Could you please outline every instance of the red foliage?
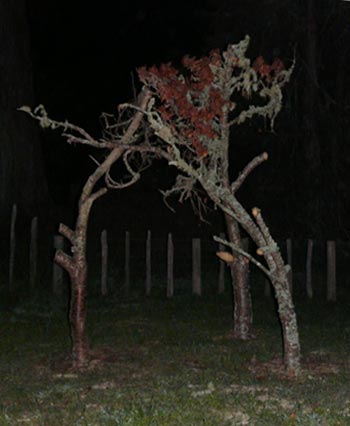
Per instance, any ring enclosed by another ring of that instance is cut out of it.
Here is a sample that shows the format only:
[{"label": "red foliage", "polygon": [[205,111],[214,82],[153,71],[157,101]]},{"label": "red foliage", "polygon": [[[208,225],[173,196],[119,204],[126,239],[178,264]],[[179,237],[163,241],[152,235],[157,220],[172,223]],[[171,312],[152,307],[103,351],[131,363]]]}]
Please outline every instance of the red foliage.
[{"label": "red foliage", "polygon": [[262,56],[258,56],[255,60],[253,64],[253,68],[260,76],[262,78],[269,82],[271,81],[273,77],[278,76],[279,73],[285,69],[285,67],[282,61],[278,58],[276,58],[272,64],[272,65],[267,64]]},{"label": "red foliage", "polygon": [[284,63],[278,58],[276,58],[272,64],[271,66],[271,70],[274,71],[275,75],[277,75],[282,71],[285,69]]},{"label": "red foliage", "polygon": [[189,73],[186,77],[180,75],[179,71],[170,64],[163,64],[158,67],[152,65],[148,70],[144,67],[138,69],[138,74],[141,81],[148,86],[154,89],[159,97],[160,101],[159,111],[163,120],[167,122],[183,139],[189,140],[196,152],[198,159],[208,155],[208,151],[203,145],[203,140],[214,139],[218,136],[212,125],[215,118],[219,120],[223,117],[223,107],[226,101],[219,89],[213,87],[214,75],[211,66],[222,66],[222,59],[219,50],[212,50],[208,57],[198,59],[187,56],[183,58],[182,63]]},{"label": "red foliage", "polygon": [[[198,157],[208,154],[207,148],[212,140],[219,136],[215,129],[220,127],[219,125],[224,115],[224,106],[229,103],[220,89],[222,86],[215,74],[215,69],[224,67],[224,60],[218,48],[210,52],[208,56],[199,59],[188,56],[183,57],[182,64],[185,69],[184,75],[180,74],[179,70],[172,66],[171,63],[163,64],[158,67],[154,65],[149,68],[143,67],[138,69],[138,74],[141,81],[156,92],[159,99],[158,110],[162,118],[167,124],[185,143],[190,142]],[[285,68],[283,62],[279,59],[275,59],[272,64],[267,64],[262,56],[258,56],[252,65],[260,79],[270,84]],[[232,56],[232,68],[238,66],[238,57]],[[217,128],[213,126],[214,121],[218,122]]]}]

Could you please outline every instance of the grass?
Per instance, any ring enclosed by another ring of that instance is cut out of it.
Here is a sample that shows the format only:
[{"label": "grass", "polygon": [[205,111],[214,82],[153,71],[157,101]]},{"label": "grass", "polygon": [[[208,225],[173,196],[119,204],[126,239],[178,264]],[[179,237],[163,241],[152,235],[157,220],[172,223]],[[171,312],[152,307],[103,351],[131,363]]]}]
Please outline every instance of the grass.
[{"label": "grass", "polygon": [[93,359],[88,370],[82,374],[69,370],[69,349],[70,345],[66,312],[64,308],[47,303],[22,302],[0,311],[0,425],[69,426],[73,425],[154,426],[190,425],[197,426],[253,425],[260,426],[297,425],[314,426],[350,425],[349,345],[350,339],[350,319],[346,304],[327,305],[316,302],[296,302],[306,371],[299,380],[292,382],[283,379],[274,373],[274,360],[281,358],[281,339],[273,302],[265,299],[255,300],[255,330],[258,338],[249,342],[237,342],[229,338],[231,323],[230,296],[198,298],[182,295],[168,301],[160,298],[146,300],[142,298],[122,303],[112,296],[105,299],[91,297],[89,305],[89,331],[93,353]]}]

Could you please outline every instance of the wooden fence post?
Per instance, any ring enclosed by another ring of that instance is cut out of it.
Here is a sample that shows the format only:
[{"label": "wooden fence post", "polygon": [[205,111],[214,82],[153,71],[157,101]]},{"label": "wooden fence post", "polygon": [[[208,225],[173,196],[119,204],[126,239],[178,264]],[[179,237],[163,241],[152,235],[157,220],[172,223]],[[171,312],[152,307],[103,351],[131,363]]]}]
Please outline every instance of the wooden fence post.
[{"label": "wooden fence post", "polygon": [[174,247],[173,243],[172,234],[170,233],[168,234],[167,245],[167,298],[172,298],[174,294]]},{"label": "wooden fence post", "polygon": [[151,231],[149,230],[147,231],[146,248],[146,284],[145,282],[146,288],[146,294],[148,297],[151,293],[151,288],[152,284],[151,279]]},{"label": "wooden fence post", "polygon": [[125,261],[124,265],[125,279],[125,285],[124,283],[125,289],[125,294],[129,296],[130,288],[130,235],[129,231],[125,231]]},{"label": "wooden fence post", "polygon": [[34,290],[37,279],[37,249],[38,227],[38,218],[34,217],[31,222],[30,242],[29,255],[29,278],[30,286],[31,290]]},{"label": "wooden fence post", "polygon": [[307,248],[306,269],[306,287],[307,297],[310,299],[314,298],[313,297],[312,278],[312,267],[313,247],[314,243],[312,239],[308,239],[307,244]]},{"label": "wooden fence post", "polygon": [[201,281],[201,240],[198,238],[193,238],[192,241],[192,286],[193,294],[201,296],[200,295],[202,294]]},{"label": "wooden fence post", "polygon": [[107,295],[108,291],[108,286],[107,282],[108,276],[108,246],[107,231],[105,228],[101,233],[101,293],[103,296]]},{"label": "wooden fence post", "polygon": [[11,293],[14,289],[14,264],[15,258],[16,240],[16,236],[15,232],[17,213],[17,206],[15,203],[12,208],[11,218],[10,233],[10,246],[9,251],[10,249],[9,264],[9,277],[8,288]]},{"label": "wooden fence post", "polygon": [[290,267],[290,269],[288,273],[289,285],[291,295],[293,292],[293,276],[292,257],[292,241],[289,237],[286,241],[287,253],[287,262]]},{"label": "wooden fence post", "polygon": [[[224,261],[223,260],[219,260],[219,267],[218,286],[218,294],[223,294],[225,291],[225,271],[226,265]],[[220,252],[225,251],[225,247],[223,244],[219,243],[219,250]],[[220,233],[220,238],[223,239],[225,238],[225,234],[224,233]]]},{"label": "wooden fence post", "polygon": [[[52,285],[53,293],[58,296],[61,296],[63,293],[63,283],[64,271],[62,267],[60,266],[55,262],[53,262],[53,268]],[[54,238],[54,246],[55,250],[64,250],[64,237],[60,235],[55,235]]]},{"label": "wooden fence post", "polygon": [[336,246],[335,241],[327,241],[327,301],[336,302]]}]

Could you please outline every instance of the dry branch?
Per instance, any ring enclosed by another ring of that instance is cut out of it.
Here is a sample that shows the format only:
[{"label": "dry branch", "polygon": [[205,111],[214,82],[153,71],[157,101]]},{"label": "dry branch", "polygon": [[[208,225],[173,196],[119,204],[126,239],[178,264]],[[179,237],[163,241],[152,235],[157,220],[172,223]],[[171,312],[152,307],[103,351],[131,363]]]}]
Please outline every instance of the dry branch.
[{"label": "dry branch", "polygon": [[[271,276],[270,272],[268,269],[252,256],[248,253],[227,240],[217,236],[213,236],[214,242],[215,241],[224,245],[231,248],[232,250],[233,251],[243,256],[248,260],[254,264],[260,269],[269,277]],[[218,256],[224,260],[223,258]],[[234,260],[233,258],[232,261]]]},{"label": "dry branch", "polygon": [[245,180],[252,171],[260,164],[268,159],[268,154],[265,152],[260,155],[256,157],[248,163],[248,164],[239,175],[235,181],[231,184],[231,190],[234,195],[240,187],[241,187]]}]

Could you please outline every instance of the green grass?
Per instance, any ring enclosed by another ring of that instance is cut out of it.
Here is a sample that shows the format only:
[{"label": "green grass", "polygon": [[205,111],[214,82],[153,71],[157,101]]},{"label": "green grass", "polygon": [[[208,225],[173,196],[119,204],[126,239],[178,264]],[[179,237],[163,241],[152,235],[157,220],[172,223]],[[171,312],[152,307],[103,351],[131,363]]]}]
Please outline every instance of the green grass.
[{"label": "green grass", "polygon": [[[281,338],[273,303],[265,299],[255,300],[255,330],[258,338],[249,342],[237,342],[226,337],[231,327],[230,295],[197,299],[183,295],[170,301],[149,299],[122,303],[112,297],[91,299],[89,306],[89,331],[94,357],[90,369],[81,374],[69,370],[69,341],[67,315],[65,308],[46,303],[23,302],[0,312],[0,425],[81,426],[96,425],[141,426],[206,425],[210,426],[241,425],[271,426],[286,425],[324,426],[350,425],[350,347],[350,318],[346,304],[328,305],[315,301],[306,303],[296,301],[304,359],[310,362],[306,371],[298,381],[283,380],[272,372],[251,367],[281,356]],[[330,372],[331,367],[339,372]]]}]

